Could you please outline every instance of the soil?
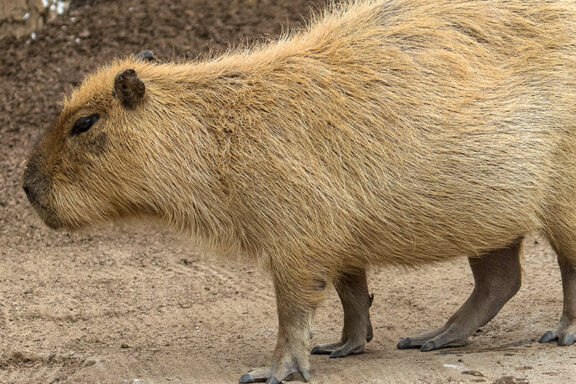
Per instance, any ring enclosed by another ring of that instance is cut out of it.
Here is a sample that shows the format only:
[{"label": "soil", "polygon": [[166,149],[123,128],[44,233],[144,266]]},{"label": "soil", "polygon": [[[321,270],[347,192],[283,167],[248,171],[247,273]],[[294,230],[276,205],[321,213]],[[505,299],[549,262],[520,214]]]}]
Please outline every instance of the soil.
[{"label": "soil", "polygon": [[[128,0],[123,2],[76,0],[68,15],[62,16],[38,33],[36,38],[6,39],[0,42],[0,288],[0,383],[235,383],[244,371],[267,363],[274,345],[277,326],[275,304],[270,279],[259,267],[202,255],[161,228],[127,222],[71,233],[50,231],[42,224],[28,204],[20,186],[23,163],[34,142],[56,116],[61,96],[99,65],[116,57],[152,48],[162,60],[218,53],[233,44],[280,33],[288,27],[294,27],[322,3],[305,0]],[[556,325],[562,306],[561,280],[553,251],[538,235],[526,239],[523,288],[493,321],[479,331],[468,346],[425,353],[394,348],[399,338],[442,324],[466,298],[474,285],[465,260],[414,269],[382,268],[371,270],[369,280],[375,299],[371,312],[375,335],[365,354],[336,360],[321,356],[311,356],[314,383],[508,383],[573,383],[576,372],[576,348],[537,344],[540,334]],[[339,337],[342,315],[336,294],[332,289],[316,318],[313,343],[331,342]]]}]

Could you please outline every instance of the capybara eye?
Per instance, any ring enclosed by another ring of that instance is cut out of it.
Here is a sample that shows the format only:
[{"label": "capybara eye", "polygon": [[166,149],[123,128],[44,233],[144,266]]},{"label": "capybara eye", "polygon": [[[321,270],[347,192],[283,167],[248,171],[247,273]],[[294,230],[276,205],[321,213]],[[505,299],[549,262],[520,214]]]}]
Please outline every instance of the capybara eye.
[{"label": "capybara eye", "polygon": [[70,132],[70,136],[75,136],[80,134],[90,129],[93,125],[99,118],[99,114],[95,114],[77,119],[73,127]]}]

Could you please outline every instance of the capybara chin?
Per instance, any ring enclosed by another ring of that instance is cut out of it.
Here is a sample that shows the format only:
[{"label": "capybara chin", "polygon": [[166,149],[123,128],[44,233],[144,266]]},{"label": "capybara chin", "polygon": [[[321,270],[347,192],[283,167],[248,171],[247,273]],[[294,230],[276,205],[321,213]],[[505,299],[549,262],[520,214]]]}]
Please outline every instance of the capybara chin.
[{"label": "capybara chin", "polygon": [[273,278],[278,306],[279,338],[269,367],[250,371],[240,381],[278,383],[294,372],[309,379],[309,329],[313,313],[322,299],[328,282],[334,282],[344,308],[344,327],[339,342],[314,347],[311,352],[339,357],[361,353],[372,336],[365,268],[372,264],[418,265],[463,256],[469,258],[476,285],[471,297],[442,328],[399,341],[398,347],[429,350],[463,342],[475,330],[489,321],[518,290],[522,279],[519,258],[523,236],[532,231],[541,231],[555,247],[562,272],[565,304],[559,328],[545,333],[540,341],[569,345],[576,340],[576,13],[576,3],[569,1],[357,0],[333,6],[304,29],[254,48],[233,51],[212,60],[178,63],[157,63],[149,52],[111,63],[86,78],[69,96],[58,119],[33,150],[25,172],[24,187],[33,206],[50,227],[74,229],[105,220],[129,216],[156,217],[203,245],[264,260]]}]

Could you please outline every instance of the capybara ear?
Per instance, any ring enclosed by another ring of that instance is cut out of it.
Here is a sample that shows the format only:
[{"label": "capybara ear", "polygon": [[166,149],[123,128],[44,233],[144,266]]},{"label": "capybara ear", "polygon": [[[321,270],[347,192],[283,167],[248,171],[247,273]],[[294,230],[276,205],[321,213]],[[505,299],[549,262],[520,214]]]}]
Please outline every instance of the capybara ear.
[{"label": "capybara ear", "polygon": [[140,52],[134,57],[138,60],[146,62],[153,62],[157,61],[156,57],[155,57],[153,52],[149,50],[145,50]]},{"label": "capybara ear", "polygon": [[140,103],[144,96],[145,92],[145,86],[141,79],[137,75],[134,69],[127,69],[115,75],[114,86],[115,95],[126,108],[133,108]]}]

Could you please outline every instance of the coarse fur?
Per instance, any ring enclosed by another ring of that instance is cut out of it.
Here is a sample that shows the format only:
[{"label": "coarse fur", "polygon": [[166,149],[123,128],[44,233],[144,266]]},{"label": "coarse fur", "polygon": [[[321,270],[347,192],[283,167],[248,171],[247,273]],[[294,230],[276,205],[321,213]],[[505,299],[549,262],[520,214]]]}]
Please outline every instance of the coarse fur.
[{"label": "coarse fur", "polygon": [[[358,0],[339,3],[314,19],[307,28],[253,48],[234,50],[214,59],[179,63],[156,63],[134,57],[118,60],[87,77],[65,102],[60,117],[32,152],[24,178],[34,206],[49,226],[74,229],[105,220],[128,216],[156,216],[206,247],[263,260],[272,273],[280,305],[297,310],[302,302],[314,309],[324,294],[318,282],[337,280],[344,271],[362,271],[371,264],[412,266],[459,257],[480,257],[514,245],[529,232],[542,230],[556,245],[575,234],[576,214],[576,3],[570,1]],[[144,97],[132,106],[124,105],[114,88],[116,75],[131,68],[145,86]],[[76,137],[68,134],[76,119],[96,113],[101,117],[90,130]],[[278,347],[273,361],[283,361]]]}]

